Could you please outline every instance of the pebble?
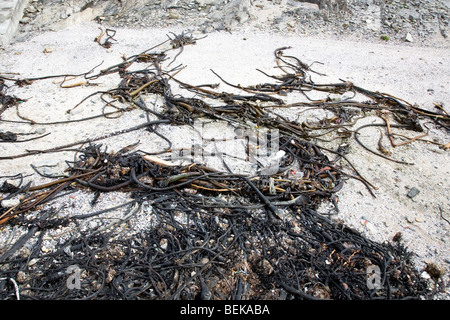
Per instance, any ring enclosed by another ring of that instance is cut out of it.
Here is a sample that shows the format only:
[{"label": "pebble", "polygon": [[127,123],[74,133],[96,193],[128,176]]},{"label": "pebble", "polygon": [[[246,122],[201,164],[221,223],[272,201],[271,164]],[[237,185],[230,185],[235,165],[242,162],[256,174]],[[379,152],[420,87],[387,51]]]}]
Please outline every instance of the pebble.
[{"label": "pebble", "polygon": [[22,283],[26,282],[30,278],[25,272],[21,271],[19,271],[16,276],[17,282]]},{"label": "pebble", "polygon": [[167,249],[168,245],[168,240],[166,238],[162,238],[164,239],[161,239],[159,244],[161,249],[165,251]]},{"label": "pebble", "polygon": [[406,37],[405,35],[405,41],[409,42],[413,42],[413,38],[411,34],[410,33],[407,33]]},{"label": "pebble", "polygon": [[420,192],[417,188],[413,187],[414,188],[411,188],[407,195],[410,198],[412,198],[418,195]]},{"label": "pebble", "polygon": [[30,267],[36,264],[39,260],[40,259],[34,258],[30,260],[28,264],[29,268]]},{"label": "pebble", "polygon": [[412,223],[416,222],[415,221],[415,219],[410,217],[406,217],[407,222]]},{"label": "pebble", "polygon": [[16,206],[19,204],[20,204],[20,199],[16,198],[11,198],[13,199],[2,200],[1,202],[1,206],[4,208],[8,208]]},{"label": "pebble", "polygon": [[27,7],[26,12],[29,13],[33,13],[37,12],[37,9],[32,5],[31,5]]}]

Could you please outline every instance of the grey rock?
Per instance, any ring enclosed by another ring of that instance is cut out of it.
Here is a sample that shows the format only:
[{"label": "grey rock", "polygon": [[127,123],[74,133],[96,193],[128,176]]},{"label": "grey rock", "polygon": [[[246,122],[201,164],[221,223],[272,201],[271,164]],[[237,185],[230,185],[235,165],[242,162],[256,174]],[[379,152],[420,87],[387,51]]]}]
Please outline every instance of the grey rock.
[{"label": "grey rock", "polygon": [[249,12],[252,4],[250,0],[233,0],[223,6],[222,10],[218,10],[210,15],[210,19],[212,20],[214,26],[218,29],[222,29],[229,30],[250,20],[250,16]]},{"label": "grey rock", "polygon": [[407,195],[410,198],[412,198],[418,195],[420,192],[417,188],[413,187],[414,188],[411,188]]}]

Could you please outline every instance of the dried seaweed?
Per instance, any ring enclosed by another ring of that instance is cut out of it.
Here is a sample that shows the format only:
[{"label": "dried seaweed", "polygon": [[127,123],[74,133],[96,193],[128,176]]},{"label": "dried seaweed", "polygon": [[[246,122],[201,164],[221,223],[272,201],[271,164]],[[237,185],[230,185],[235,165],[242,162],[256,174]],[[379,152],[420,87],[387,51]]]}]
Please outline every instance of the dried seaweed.
[{"label": "dried seaweed", "polygon": [[[98,93],[109,106],[115,101],[129,105],[128,110],[138,108],[159,119],[122,131],[147,130],[154,132],[159,124],[192,125],[201,117],[225,122],[237,128],[248,128],[248,124],[279,130],[279,150],[283,152],[276,171],[268,173],[261,164],[258,173],[253,176],[233,173],[224,159],[224,171],[196,163],[177,165],[160,158],[151,158],[148,153],[133,150],[135,145],[109,154],[102,145],[93,143],[106,137],[99,137],[45,150],[30,150],[24,154],[0,158],[4,160],[57,151],[79,145],[88,145],[76,150],[78,157],[67,166],[67,176],[39,186],[21,185],[13,188],[5,181],[0,191],[8,197],[22,193],[21,202],[13,207],[0,207],[0,223],[26,227],[29,231],[11,247],[3,250],[0,259],[0,298],[5,299],[105,299],[150,299],[154,300],[225,299],[314,299],[354,300],[359,299],[419,299],[432,297],[426,280],[421,277],[411,261],[411,253],[398,241],[377,244],[355,230],[318,212],[319,205],[325,201],[333,203],[338,211],[334,197],[348,178],[357,179],[373,194],[374,187],[355,170],[345,170],[338,162],[345,157],[345,144],[333,151],[312,142],[330,131],[344,141],[352,136],[347,127],[367,113],[380,114],[388,129],[399,127],[413,131],[423,131],[419,119],[426,119],[448,128],[448,114],[423,110],[391,95],[366,90],[351,83],[319,84],[311,81],[312,68],[293,56],[283,55],[287,47],[274,50],[276,64],[283,74],[269,77],[276,82],[243,87],[231,84],[215,73],[225,84],[244,91],[244,95],[216,90],[216,85],[192,85],[178,81],[175,75],[183,69],[163,70],[161,66],[166,60],[168,51],[158,51],[156,46],[95,74],[94,69],[82,74],[87,79],[96,79],[107,74],[118,73],[122,79],[116,88]],[[45,208],[59,193],[79,190],[97,195],[103,192],[126,192],[132,195],[132,201],[106,209],[75,216],[56,217],[54,208]],[[50,252],[42,252],[42,238],[48,230],[65,227],[120,209],[126,210],[121,218],[99,229],[77,232]],[[327,109],[335,115],[315,123],[301,123],[283,118],[273,109],[298,107]],[[138,212],[145,212],[153,222],[151,228],[121,236],[119,223],[132,222]],[[351,92],[365,96],[368,101],[312,99],[307,95],[313,91],[340,94]],[[159,113],[148,108],[141,96],[148,94],[158,95],[164,99],[164,112]],[[181,48],[193,44],[198,40],[183,34],[169,39],[173,50]],[[308,101],[286,104],[282,98],[293,92],[303,93]],[[172,82],[194,94],[194,98],[171,93]],[[20,254],[20,248],[38,234],[29,254]],[[128,71],[133,63],[147,63],[147,67],[137,71]],[[2,83],[9,80],[22,85],[26,79],[3,79]],[[40,210],[38,218],[27,215]],[[1,100],[2,104],[11,105],[10,100]]]}]

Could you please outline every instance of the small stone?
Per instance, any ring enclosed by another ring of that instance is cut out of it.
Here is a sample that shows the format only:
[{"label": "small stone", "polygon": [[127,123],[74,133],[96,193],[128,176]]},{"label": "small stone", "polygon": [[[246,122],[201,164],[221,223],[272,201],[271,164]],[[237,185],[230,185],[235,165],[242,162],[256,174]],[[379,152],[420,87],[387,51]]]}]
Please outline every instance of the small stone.
[{"label": "small stone", "polygon": [[40,173],[44,175],[51,176],[56,174],[56,172],[48,167],[43,167],[39,168]]},{"label": "small stone", "polygon": [[44,128],[37,128],[34,132],[37,134],[44,134],[46,131],[46,129]]},{"label": "small stone", "polygon": [[413,187],[408,193],[407,196],[410,198],[412,198],[419,194],[420,192],[417,188]]},{"label": "small stone", "polygon": [[31,18],[27,16],[28,17],[23,17],[20,21],[20,23],[25,24],[29,24],[27,23],[31,22],[32,19]]},{"label": "small stone", "polygon": [[162,238],[164,239],[161,239],[159,244],[161,249],[165,251],[167,249],[168,245],[168,240],[166,238]]},{"label": "small stone", "polygon": [[16,198],[12,198],[14,199],[9,199],[1,201],[1,205],[3,208],[7,208],[14,207],[20,204],[20,199]]},{"label": "small stone", "polygon": [[413,39],[411,34],[410,33],[407,33],[406,37],[405,35],[405,41],[409,42],[413,42]]},{"label": "small stone", "polygon": [[22,283],[26,282],[30,278],[25,272],[21,271],[19,271],[16,276],[17,282]]},{"label": "small stone", "polygon": [[47,253],[52,251],[49,247],[45,246],[42,246],[41,249],[42,252]]},{"label": "small stone", "polygon": [[180,17],[179,13],[175,10],[169,10],[169,19],[173,19],[175,20],[180,18]]},{"label": "small stone", "polygon": [[33,13],[37,12],[37,9],[33,6],[29,6],[26,10],[27,13]]},{"label": "small stone", "polygon": [[54,49],[49,47],[45,47],[43,51],[44,54],[48,54],[53,52],[54,50]]},{"label": "small stone", "polygon": [[410,223],[414,223],[415,219],[410,217],[406,217],[407,222]]},{"label": "small stone", "polygon": [[117,272],[113,269],[110,269],[108,272],[106,279],[105,278],[106,283],[110,283],[113,279],[116,273]]},{"label": "small stone", "polygon": [[36,264],[36,263],[40,260],[35,258],[33,259],[32,259],[29,261],[28,266],[30,266],[30,267]]}]

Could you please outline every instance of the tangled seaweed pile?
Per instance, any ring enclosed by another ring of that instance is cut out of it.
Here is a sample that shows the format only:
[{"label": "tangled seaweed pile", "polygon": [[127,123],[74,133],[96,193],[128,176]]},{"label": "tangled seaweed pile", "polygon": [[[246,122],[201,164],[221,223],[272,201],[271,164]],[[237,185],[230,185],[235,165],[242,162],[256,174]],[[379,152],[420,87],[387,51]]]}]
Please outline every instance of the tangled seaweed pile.
[{"label": "tangled seaweed pile", "polygon": [[[33,299],[217,299],[278,299],[283,295],[289,294],[304,299],[388,299],[417,298],[428,293],[427,285],[411,265],[410,254],[399,242],[394,244],[378,244],[365,238],[355,230],[334,222],[314,211],[314,197],[300,191],[294,201],[284,199],[286,194],[268,199],[260,192],[262,179],[254,179],[254,184],[248,177],[212,171],[198,166],[166,168],[144,160],[141,155],[135,153],[112,156],[90,146],[80,157],[85,160],[77,162],[73,180],[92,189],[103,191],[120,188],[133,192],[133,201],[120,205],[126,207],[122,222],[130,218],[141,209],[152,215],[153,224],[151,229],[136,233],[131,237],[118,237],[115,228],[106,232],[88,231],[61,244],[57,251],[42,255],[37,249],[30,257],[18,257],[1,261],[8,270],[2,270],[2,277],[22,276],[21,298]],[[30,221],[22,216],[10,222],[29,226],[30,230],[21,242],[25,241],[38,230],[42,231],[104,214],[105,210],[64,218],[52,218],[55,213],[50,209],[46,214]],[[70,290],[67,285],[67,272],[73,265],[82,270],[80,290]],[[367,268],[375,265],[380,267],[380,286],[368,289]],[[3,298],[11,298],[14,288],[10,283],[3,288]],[[129,171],[116,179],[111,171],[119,166],[121,171]],[[80,179],[80,171],[91,174]],[[321,180],[319,172],[310,178]],[[215,197],[216,192],[227,193],[222,197]],[[57,189],[68,183],[60,182]]]},{"label": "tangled seaweed pile", "polygon": [[[170,49],[157,51],[161,44],[134,56],[123,58],[123,62],[94,74],[95,68],[78,76],[90,80],[115,72],[122,78],[117,88],[96,92],[109,107],[117,103],[129,106],[103,116],[118,115],[138,107],[147,113],[147,122],[128,129],[111,133],[108,137],[137,130],[156,132],[159,124],[192,125],[199,118],[215,119],[250,130],[256,126],[277,129],[281,154],[277,169],[269,174],[261,169],[256,175],[235,174],[221,157],[225,170],[219,170],[197,163],[177,164],[155,156],[172,152],[170,140],[168,149],[152,154],[134,150],[135,145],[109,154],[95,141],[104,140],[102,136],[44,150],[29,150],[24,154],[1,156],[1,160],[76,148],[75,161],[68,163],[67,175],[38,186],[3,184],[0,191],[4,194],[3,200],[22,194],[20,203],[10,207],[0,207],[0,223],[26,227],[28,231],[10,249],[3,249],[0,258],[0,295],[2,299],[219,299],[417,299],[432,297],[427,282],[414,267],[410,253],[397,238],[393,243],[375,243],[354,230],[319,213],[317,209],[322,202],[329,201],[337,207],[333,197],[347,178],[360,180],[370,192],[373,186],[356,171],[348,172],[338,163],[343,159],[348,162],[344,143],[335,151],[316,145],[311,140],[329,132],[344,140],[353,135],[347,128],[355,115],[362,117],[369,112],[378,114],[386,125],[372,124],[387,129],[391,138],[391,127],[424,132],[419,120],[425,118],[448,131],[450,118],[440,109],[436,112],[423,110],[390,95],[369,91],[347,82],[332,84],[315,84],[310,77],[311,68],[296,57],[284,55],[285,48],[275,49],[276,64],[283,74],[269,77],[276,82],[246,87],[229,83],[217,75],[226,84],[244,91],[245,95],[216,91],[214,85],[195,86],[176,80],[176,74],[183,69],[178,66],[166,72],[162,67],[168,51],[179,49],[171,65],[185,45],[195,44],[196,38],[183,34],[168,39]],[[45,205],[62,194],[82,190],[97,195],[102,192],[128,192],[133,200],[105,210],[65,217],[53,207]],[[82,221],[98,217],[118,209],[125,210],[122,217],[101,228],[73,233],[50,252],[41,251],[44,234],[55,228],[73,228]],[[276,112],[294,107],[314,108],[332,111],[335,115],[316,124],[295,122]],[[308,95],[316,91],[338,94],[351,93],[363,95],[369,101],[312,99]],[[150,222],[147,229],[122,231],[120,224],[132,221],[142,211]],[[146,94],[156,94],[164,99],[164,113],[148,108],[141,96]],[[304,94],[309,101],[286,104],[281,98],[293,92]],[[190,98],[173,93],[169,84],[173,81],[195,95]],[[43,78],[21,79],[1,77],[3,84],[12,80],[17,85],[28,85]],[[37,238],[28,256],[17,254],[18,250],[37,234]],[[147,67],[132,71],[130,65],[144,63]],[[384,158],[397,162],[384,153],[377,153]],[[420,138],[423,134],[402,143],[408,143]],[[325,152],[335,155],[333,160]]]}]

